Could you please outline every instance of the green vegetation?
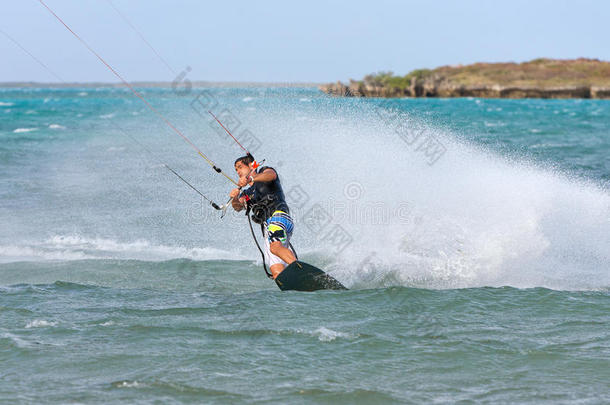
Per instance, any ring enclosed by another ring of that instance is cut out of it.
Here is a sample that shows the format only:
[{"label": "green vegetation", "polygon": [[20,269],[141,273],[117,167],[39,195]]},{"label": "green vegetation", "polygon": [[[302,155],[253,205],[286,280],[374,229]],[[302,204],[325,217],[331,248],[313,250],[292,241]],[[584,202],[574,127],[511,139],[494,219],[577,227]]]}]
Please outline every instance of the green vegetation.
[{"label": "green vegetation", "polygon": [[404,75],[404,79],[409,81],[410,84],[411,80],[411,79],[422,80],[430,76],[434,73],[434,71],[429,69],[418,69],[412,71],[405,76]]},{"label": "green vegetation", "polygon": [[420,69],[412,71],[404,76],[396,76],[391,72],[381,72],[365,76],[361,83],[365,85],[390,88],[407,89],[415,83],[423,83],[427,78],[439,82],[443,82],[458,86],[487,86],[500,85],[506,87],[529,87],[544,88],[591,86],[610,87],[610,63],[592,59],[558,60],[543,58],[539,58],[528,62],[520,63],[479,63],[463,66],[445,66],[434,69]]},{"label": "green vegetation", "polygon": [[420,80],[424,79],[433,73],[433,71],[429,69],[419,69],[411,72],[404,76],[396,76],[390,71],[384,72],[384,71],[373,74],[366,75],[360,83],[370,86],[403,89],[407,88],[411,85],[412,79]]}]

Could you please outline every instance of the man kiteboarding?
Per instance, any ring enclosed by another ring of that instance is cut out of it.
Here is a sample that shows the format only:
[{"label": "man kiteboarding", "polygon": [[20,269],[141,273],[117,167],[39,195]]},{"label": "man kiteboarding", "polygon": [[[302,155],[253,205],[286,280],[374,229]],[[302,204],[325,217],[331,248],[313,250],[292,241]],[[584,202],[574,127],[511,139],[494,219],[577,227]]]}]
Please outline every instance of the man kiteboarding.
[{"label": "man kiteboarding", "polygon": [[[246,149],[210,110],[209,113],[227,133],[247,154],[235,161],[235,169],[240,178],[238,183],[224,172],[185,135],[162,114],[151,105],[146,99],[94,50],[51,9],[41,0],[42,5],[119,79],[138,98],[154,113],[162,119],[174,132],[185,140],[211,167],[215,171],[239,187],[232,190],[230,202],[236,211],[246,210],[247,216],[260,224],[265,237],[265,253],[259,248],[270,264],[271,273],[266,271],[268,276],[273,278],[281,290],[314,291],[324,289],[347,289],[340,282],[316,267],[297,260],[296,254],[289,243],[294,227],[279,179],[276,171],[270,167],[260,167],[257,171],[258,164]],[[163,166],[171,172],[208,202],[215,210],[222,211],[221,219],[230,203],[219,205],[209,198],[168,165],[163,162]],[[240,190],[247,185],[251,186],[245,191]],[[142,146],[135,138],[130,137],[137,143]],[[150,155],[155,156],[149,149]]]},{"label": "man kiteboarding", "polygon": [[[270,267],[271,274],[275,280],[285,267],[297,260],[294,253],[290,248],[290,239],[294,230],[294,226],[277,172],[272,167],[264,166],[255,169],[255,161],[251,154],[236,159],[234,166],[239,177],[238,188],[233,189],[230,194],[232,206],[237,212],[246,209],[247,213],[251,213],[253,221],[261,225],[264,235],[265,248],[264,252],[266,260]],[[240,189],[246,186],[251,186],[245,190]]]}]

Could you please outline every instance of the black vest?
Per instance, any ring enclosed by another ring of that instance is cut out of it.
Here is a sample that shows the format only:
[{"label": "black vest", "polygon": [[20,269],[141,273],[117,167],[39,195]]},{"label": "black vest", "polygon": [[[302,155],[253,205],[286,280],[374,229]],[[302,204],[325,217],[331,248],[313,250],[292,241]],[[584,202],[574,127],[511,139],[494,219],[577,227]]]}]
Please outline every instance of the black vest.
[{"label": "black vest", "polygon": [[[276,171],[276,179],[269,182],[254,182],[252,186],[243,193],[249,196],[248,207],[251,211],[253,220],[258,223],[262,223],[272,216],[273,212],[279,210],[289,213],[289,209],[287,204],[279,178]],[[276,170],[268,166],[264,166],[257,169],[257,173],[261,173],[267,169]]]}]

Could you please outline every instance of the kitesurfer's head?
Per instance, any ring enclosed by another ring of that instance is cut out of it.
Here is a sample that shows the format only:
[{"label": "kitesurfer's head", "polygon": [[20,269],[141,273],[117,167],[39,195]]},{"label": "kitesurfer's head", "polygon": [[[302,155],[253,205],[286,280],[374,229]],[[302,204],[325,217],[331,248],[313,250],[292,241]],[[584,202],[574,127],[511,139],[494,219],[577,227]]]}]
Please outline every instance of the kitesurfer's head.
[{"label": "kitesurfer's head", "polygon": [[249,175],[252,169],[252,164],[254,161],[252,155],[247,155],[236,159],[234,166],[235,164],[235,169],[239,176],[240,177],[244,177]]}]

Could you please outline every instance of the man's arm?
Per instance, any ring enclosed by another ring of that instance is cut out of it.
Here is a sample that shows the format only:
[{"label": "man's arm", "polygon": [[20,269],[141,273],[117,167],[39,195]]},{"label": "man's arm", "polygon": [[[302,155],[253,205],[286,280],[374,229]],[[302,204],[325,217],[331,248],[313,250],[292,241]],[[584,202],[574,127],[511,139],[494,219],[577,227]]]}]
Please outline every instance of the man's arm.
[{"label": "man's arm", "polygon": [[255,175],[253,173],[253,182],[269,182],[273,181],[277,178],[277,174],[274,169],[270,168],[267,168],[262,172]]}]

